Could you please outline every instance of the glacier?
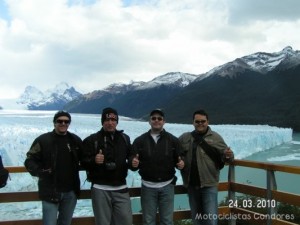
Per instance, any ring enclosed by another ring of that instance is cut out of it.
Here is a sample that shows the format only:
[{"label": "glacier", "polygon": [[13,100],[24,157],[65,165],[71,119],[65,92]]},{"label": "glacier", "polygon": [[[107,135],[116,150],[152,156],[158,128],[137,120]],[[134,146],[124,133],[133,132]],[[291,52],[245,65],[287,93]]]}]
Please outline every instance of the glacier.
[{"label": "glacier", "polygon": [[[52,121],[55,111],[39,111],[17,110],[0,110],[0,153],[4,161],[4,166],[23,166],[26,154],[34,139],[41,134],[53,130],[53,125]],[[234,151],[236,159],[242,159],[256,153],[261,152],[274,147],[285,143],[292,142],[293,129],[287,128],[282,128],[265,125],[215,125],[210,125],[212,129],[222,135],[225,141],[231,148]],[[16,212],[20,213],[20,218],[41,218],[41,212],[40,202],[11,204],[7,203],[0,205],[0,219],[7,220],[16,216]],[[72,121],[69,130],[77,134],[83,139],[92,133],[97,132],[101,126],[101,115],[87,114],[72,114]],[[37,178],[31,176],[27,173],[23,174],[11,174],[11,179],[5,188],[0,189],[0,192],[29,191],[37,190]],[[149,127],[148,122],[135,120],[134,119],[121,116],[117,129],[123,130],[129,135],[132,141],[142,133],[148,131]],[[194,130],[192,124],[173,124],[165,123],[165,129],[176,136],[178,136],[185,132]],[[75,211],[75,215],[80,216],[92,215],[90,201],[86,200],[80,200]],[[129,187],[140,186],[141,181],[138,173],[129,171],[127,181]],[[82,189],[90,189],[90,183],[86,181],[85,171],[81,171],[80,175],[82,183]],[[177,170],[178,184],[182,184],[182,180],[179,172]],[[299,155],[294,156],[299,158]]]},{"label": "glacier", "polygon": [[[53,130],[52,119],[55,111],[38,111],[16,110],[0,110],[0,153],[5,160],[5,166],[23,166],[25,155],[34,139],[41,134]],[[292,141],[293,130],[289,128],[284,128],[274,127],[267,125],[210,125],[212,129],[222,135],[225,141],[235,153],[235,158],[240,159],[244,158],[250,155],[279,145],[288,142]],[[83,139],[90,134],[98,131],[101,126],[101,115],[87,114],[72,114],[72,121],[69,130],[77,134]],[[118,126],[118,129],[124,130],[130,137],[132,142],[138,135],[149,130],[149,126],[148,122],[135,120],[121,116]],[[183,133],[194,130],[192,124],[173,124],[165,123],[165,129],[178,137]]]}]

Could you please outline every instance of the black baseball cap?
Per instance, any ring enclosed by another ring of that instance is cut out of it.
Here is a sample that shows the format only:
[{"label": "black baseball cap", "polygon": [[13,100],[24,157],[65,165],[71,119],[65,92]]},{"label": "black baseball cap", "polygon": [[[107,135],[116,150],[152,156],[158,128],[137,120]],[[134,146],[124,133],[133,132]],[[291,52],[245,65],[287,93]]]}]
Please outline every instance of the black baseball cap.
[{"label": "black baseball cap", "polygon": [[155,115],[153,114],[158,114],[163,117],[165,117],[165,116],[164,112],[160,109],[155,109],[151,111],[150,116]]}]

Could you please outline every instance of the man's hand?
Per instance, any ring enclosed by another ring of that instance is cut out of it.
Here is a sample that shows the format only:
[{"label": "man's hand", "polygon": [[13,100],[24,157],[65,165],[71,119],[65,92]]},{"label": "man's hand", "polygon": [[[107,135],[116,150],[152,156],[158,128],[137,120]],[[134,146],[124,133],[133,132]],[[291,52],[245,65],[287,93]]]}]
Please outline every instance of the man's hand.
[{"label": "man's hand", "polygon": [[233,151],[229,148],[231,147],[227,147],[225,151],[224,152],[225,157],[226,161],[229,161],[233,159],[234,158]]},{"label": "man's hand", "polygon": [[98,164],[103,164],[104,160],[104,154],[103,156],[102,151],[100,148],[99,152],[95,157],[95,163]]},{"label": "man's hand", "polygon": [[178,159],[178,163],[176,165],[179,170],[183,169],[185,164],[184,163],[184,162],[179,155]]}]

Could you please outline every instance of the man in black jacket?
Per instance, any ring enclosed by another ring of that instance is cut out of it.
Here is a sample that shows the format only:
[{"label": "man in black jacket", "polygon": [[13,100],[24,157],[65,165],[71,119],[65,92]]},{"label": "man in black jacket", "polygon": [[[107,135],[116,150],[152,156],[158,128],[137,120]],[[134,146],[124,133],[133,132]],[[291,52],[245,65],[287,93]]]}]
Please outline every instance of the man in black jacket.
[{"label": "man in black jacket", "polygon": [[43,225],[70,225],[80,190],[79,167],[82,148],[82,141],[78,136],[68,131],[69,126],[71,122],[71,116],[68,112],[62,111],[58,111],[54,116],[53,122],[54,124],[54,131],[43,134],[36,138],[32,144],[30,149],[27,153],[27,157],[24,164],[30,174],[39,178],[38,182],[39,196],[42,201],[43,221]]},{"label": "man in black jacket", "polygon": [[160,221],[161,225],[173,225],[174,195],[174,186],[176,182],[175,168],[183,169],[184,165],[184,161],[181,158],[183,154],[179,140],[174,136],[163,128],[165,121],[165,117],[164,112],[158,109],[154,109],[150,114],[150,118],[149,122],[151,129],[147,132],[136,138],[133,143],[133,150],[131,162],[131,167],[138,169],[142,179],[141,196],[141,202],[143,217],[143,225],[156,225],[156,212],[159,211]]},{"label": "man in black jacket", "polygon": [[82,165],[87,170],[88,180],[92,183],[91,190],[92,205],[95,218],[95,225],[132,225],[131,201],[126,183],[126,178],[128,170],[128,165],[127,161],[131,150],[130,138],[120,130],[116,129],[118,122],[118,114],[116,110],[112,108],[105,108],[103,110],[101,119],[102,127],[100,131],[89,136],[83,141],[84,149]]}]

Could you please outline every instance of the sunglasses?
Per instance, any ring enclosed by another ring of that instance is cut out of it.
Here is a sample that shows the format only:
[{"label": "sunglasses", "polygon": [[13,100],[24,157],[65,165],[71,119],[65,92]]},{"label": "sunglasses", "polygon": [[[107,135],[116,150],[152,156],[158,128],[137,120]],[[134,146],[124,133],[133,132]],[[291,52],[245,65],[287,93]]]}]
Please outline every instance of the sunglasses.
[{"label": "sunglasses", "polygon": [[152,121],[159,120],[157,121],[162,121],[163,119],[163,117],[158,117],[152,116],[151,119]]},{"label": "sunglasses", "polygon": [[63,123],[68,125],[69,123],[70,125],[70,120],[62,120],[58,119],[57,121],[56,119],[56,123],[60,124],[64,124]]},{"label": "sunglasses", "polygon": [[194,123],[199,124],[203,124],[207,122],[207,120],[195,120]]}]

